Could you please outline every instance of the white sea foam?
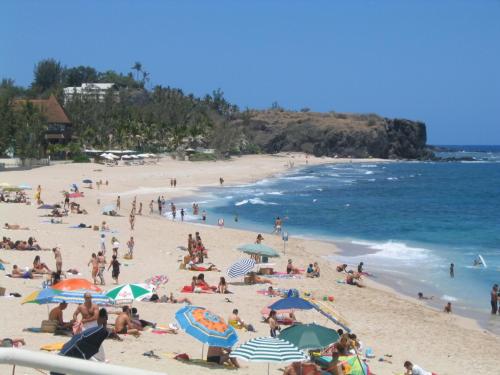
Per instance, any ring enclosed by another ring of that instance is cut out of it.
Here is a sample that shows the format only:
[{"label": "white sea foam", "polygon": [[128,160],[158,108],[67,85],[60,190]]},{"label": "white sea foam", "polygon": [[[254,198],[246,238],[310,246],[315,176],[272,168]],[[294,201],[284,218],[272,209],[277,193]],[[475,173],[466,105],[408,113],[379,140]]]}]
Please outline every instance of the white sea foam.
[{"label": "white sea foam", "polygon": [[284,192],[280,191],[275,191],[266,193],[268,195],[283,195]]},{"label": "white sea foam", "polygon": [[247,204],[249,201],[247,200],[244,200],[237,202],[233,205],[238,206],[239,206]]},{"label": "white sea foam", "polygon": [[379,166],[375,164],[363,164],[359,166],[362,168],[376,168]]},{"label": "white sea foam", "polygon": [[444,294],[445,295],[441,296],[441,299],[449,302],[453,302],[458,301],[458,298]]},{"label": "white sea foam", "polygon": [[323,189],[322,188],[318,188],[315,190],[319,191],[323,191]]},{"label": "white sea foam", "polygon": [[228,200],[233,198],[233,196],[226,196],[225,199],[229,199]]},{"label": "white sea foam", "polygon": [[368,257],[377,258],[388,258],[393,260],[408,261],[419,261],[427,260],[431,255],[431,251],[428,249],[408,246],[407,244],[400,242],[390,241],[383,243],[375,243],[364,241],[352,241],[352,243],[364,246],[377,251],[376,253],[367,255]]},{"label": "white sea foam", "polygon": [[388,177],[385,179],[392,181],[398,180],[398,178],[396,177]]},{"label": "white sea foam", "polygon": [[254,205],[277,205],[277,203],[264,201],[262,199],[258,198],[251,198],[253,199],[249,199],[248,202]]},{"label": "white sea foam", "polygon": [[365,171],[364,174],[366,175],[370,175],[375,173],[372,171]]},{"label": "white sea foam", "polygon": [[286,177],[283,179],[290,180],[294,180],[298,181],[312,179],[316,179],[319,177],[315,176],[309,175],[306,175],[302,176],[298,176]]}]

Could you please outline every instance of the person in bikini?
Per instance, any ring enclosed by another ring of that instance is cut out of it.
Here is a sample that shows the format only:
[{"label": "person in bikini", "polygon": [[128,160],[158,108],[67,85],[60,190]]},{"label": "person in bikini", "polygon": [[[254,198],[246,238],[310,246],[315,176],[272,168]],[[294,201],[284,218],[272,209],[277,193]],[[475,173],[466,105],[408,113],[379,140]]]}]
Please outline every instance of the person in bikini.
[{"label": "person in bikini", "polygon": [[29,227],[22,227],[18,224],[11,224],[5,223],[4,228],[4,229],[15,230],[29,230]]},{"label": "person in bikini", "polygon": [[40,274],[51,273],[51,271],[47,266],[46,264],[41,262],[40,256],[37,255],[34,260],[33,264],[33,268],[32,272],[35,273]]}]

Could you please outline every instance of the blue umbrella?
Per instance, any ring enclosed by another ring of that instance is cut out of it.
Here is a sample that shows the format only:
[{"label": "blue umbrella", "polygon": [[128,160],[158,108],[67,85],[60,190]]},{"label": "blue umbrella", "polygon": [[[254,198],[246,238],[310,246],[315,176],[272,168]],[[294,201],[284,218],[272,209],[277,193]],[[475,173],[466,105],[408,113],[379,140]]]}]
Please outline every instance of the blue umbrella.
[{"label": "blue umbrella", "polygon": [[306,310],[312,309],[315,307],[311,303],[301,298],[295,297],[288,297],[280,300],[276,302],[269,306],[270,309],[275,310],[284,310],[289,309]]},{"label": "blue umbrella", "polygon": [[84,303],[84,293],[90,293],[92,297],[92,303],[99,305],[110,305],[114,303],[110,298],[103,294],[92,292],[81,290],[83,291],[64,291],[61,293],[56,294],[52,297],[50,299],[49,303],[60,303],[64,301],[67,303],[80,304]]},{"label": "blue umbrella", "polygon": [[187,333],[203,343],[212,346],[227,348],[234,346],[238,340],[238,337],[233,327],[225,323],[223,319],[202,307],[188,305],[176,312],[175,316],[181,328]]}]

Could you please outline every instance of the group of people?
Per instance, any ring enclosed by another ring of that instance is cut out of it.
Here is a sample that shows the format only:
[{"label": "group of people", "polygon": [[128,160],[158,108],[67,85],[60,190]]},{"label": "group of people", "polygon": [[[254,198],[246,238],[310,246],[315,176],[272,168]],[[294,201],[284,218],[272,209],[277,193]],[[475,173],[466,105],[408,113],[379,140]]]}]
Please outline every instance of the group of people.
[{"label": "group of people", "polygon": [[0,202],[7,203],[24,203],[29,204],[30,202],[29,198],[25,192],[23,191],[17,191],[14,193],[5,193],[2,191],[0,191]]},{"label": "group of people", "polygon": [[21,240],[12,241],[10,237],[3,236],[2,240],[0,243],[0,249],[13,250],[20,250],[22,251],[27,250],[31,251],[36,250],[42,250],[42,248],[34,237],[29,237],[27,241]]}]

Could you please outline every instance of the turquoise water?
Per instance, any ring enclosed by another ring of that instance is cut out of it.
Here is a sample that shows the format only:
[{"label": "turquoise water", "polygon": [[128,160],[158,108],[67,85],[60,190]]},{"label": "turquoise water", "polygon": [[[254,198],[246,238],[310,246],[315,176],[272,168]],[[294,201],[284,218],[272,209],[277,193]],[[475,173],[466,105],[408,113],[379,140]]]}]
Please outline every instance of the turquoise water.
[{"label": "turquoise water", "polygon": [[[494,332],[500,329],[500,317],[489,317],[489,292],[493,283],[500,283],[500,147],[479,147],[467,146],[442,155],[449,156],[472,156],[477,162],[428,163],[418,162],[376,163],[311,166],[252,184],[207,190],[203,205],[209,213],[208,223],[215,224],[218,218],[224,218],[226,225],[271,233],[274,217],[279,216],[284,219],[284,226],[291,236],[303,236],[335,240],[343,252],[330,260],[352,264],[364,261],[366,269],[374,273],[378,280],[384,282],[409,295],[415,295],[419,291],[436,296],[431,303],[440,308],[448,301],[452,301],[455,311],[477,318]],[[471,266],[478,253],[483,255],[489,268]],[[449,277],[449,265],[452,261],[455,265],[455,279]],[[237,214],[238,222],[233,221]]]}]

